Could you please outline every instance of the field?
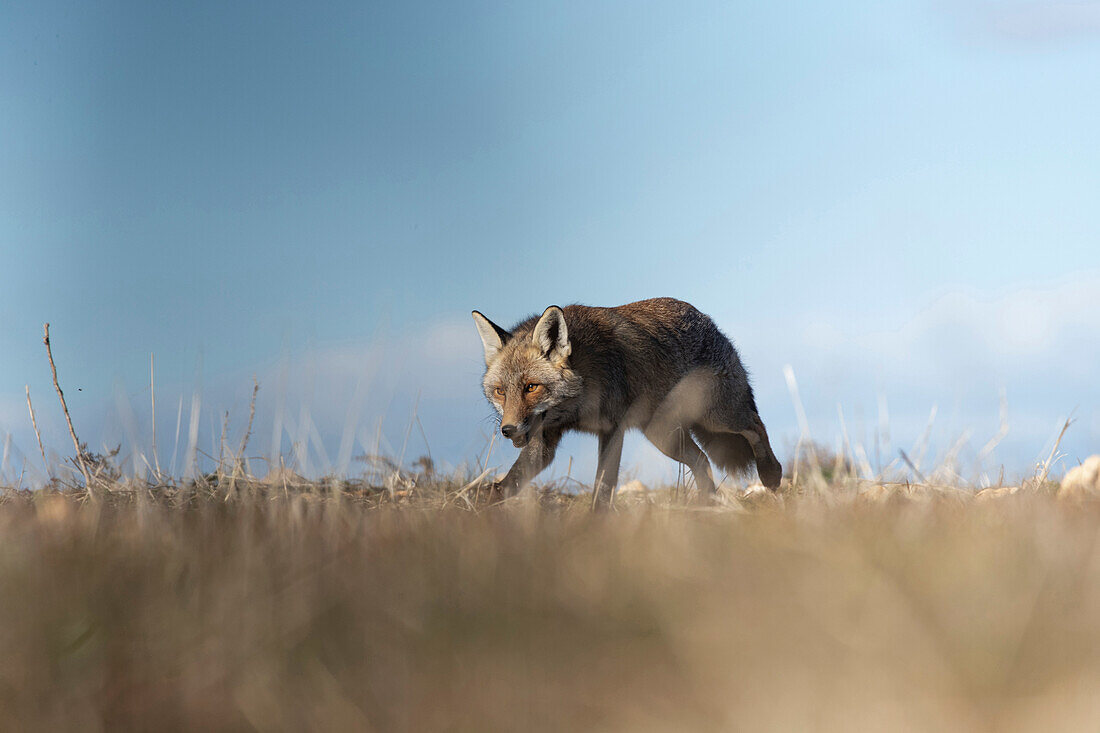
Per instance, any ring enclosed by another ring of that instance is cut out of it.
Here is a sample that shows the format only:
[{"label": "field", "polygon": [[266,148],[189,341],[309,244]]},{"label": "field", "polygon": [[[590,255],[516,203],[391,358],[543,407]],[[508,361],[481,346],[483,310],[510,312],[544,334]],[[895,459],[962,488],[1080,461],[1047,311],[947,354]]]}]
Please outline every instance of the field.
[{"label": "field", "polygon": [[742,730],[1081,730],[1100,717],[1100,504],[1057,500],[1050,481],[980,496],[950,487],[875,483],[815,472],[786,483],[780,494],[726,492],[713,507],[688,504],[676,489],[623,492],[610,512],[592,513],[587,497],[548,490],[488,506],[477,483],[424,476],[391,483],[300,482],[290,473],[273,482],[215,474],[193,483],[100,483],[91,498],[78,491],[5,492],[0,508],[0,712],[5,728],[27,730],[599,730],[603,731]]}]

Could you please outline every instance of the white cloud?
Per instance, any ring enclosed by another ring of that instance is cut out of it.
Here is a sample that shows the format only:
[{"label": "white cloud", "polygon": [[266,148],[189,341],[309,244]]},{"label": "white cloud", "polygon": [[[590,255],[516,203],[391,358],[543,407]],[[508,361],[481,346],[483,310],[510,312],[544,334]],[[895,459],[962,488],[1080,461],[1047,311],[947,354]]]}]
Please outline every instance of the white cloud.
[{"label": "white cloud", "polygon": [[1005,5],[989,3],[984,8],[984,15],[989,28],[994,32],[1008,38],[1031,41],[1052,41],[1082,37],[1100,37],[1100,3],[1078,2],[1029,2]]},{"label": "white cloud", "polygon": [[952,3],[942,6],[958,17],[966,29],[973,33],[999,38],[1015,42],[1036,43],[1052,43],[1077,39],[1100,39],[1100,2],[1034,2],[991,2],[986,0],[975,2]]},{"label": "white cloud", "polygon": [[1065,280],[990,294],[972,290],[958,290],[943,294],[907,317],[896,317],[897,328],[883,328],[883,313],[849,314],[841,323],[818,315],[791,336],[776,328],[752,332],[753,350],[761,355],[755,366],[757,390],[779,433],[792,441],[799,432],[780,373],[784,362],[793,363],[815,436],[830,442],[839,430],[838,404],[853,422],[861,413],[864,440],[869,441],[878,424],[878,401],[884,398],[889,406],[890,429],[895,438],[911,441],[922,431],[932,405],[939,405],[942,443],[971,428],[978,443],[998,431],[999,395],[1004,388],[1010,406],[1011,434],[997,457],[1011,467],[1022,468],[1035,458],[1063,418],[1076,408],[1077,425],[1067,435],[1066,447],[1084,454],[1100,451],[1097,413],[1100,409],[1100,385],[1096,380],[1100,353],[1100,273],[1083,273]]}]

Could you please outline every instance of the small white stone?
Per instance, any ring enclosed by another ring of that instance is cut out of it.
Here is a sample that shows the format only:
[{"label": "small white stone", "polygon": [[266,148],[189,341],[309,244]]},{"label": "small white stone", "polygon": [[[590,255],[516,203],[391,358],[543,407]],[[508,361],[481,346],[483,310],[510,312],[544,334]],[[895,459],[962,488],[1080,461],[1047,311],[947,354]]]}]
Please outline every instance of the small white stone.
[{"label": "small white stone", "polygon": [[747,487],[738,497],[739,501],[744,505],[751,506],[762,506],[783,505],[783,498],[775,492],[760,484],[754,484]]},{"label": "small white stone", "polygon": [[988,488],[981,490],[974,495],[974,500],[978,502],[982,502],[999,499],[1004,497],[1013,495],[1019,492],[1020,488],[1015,486],[1010,487]]}]

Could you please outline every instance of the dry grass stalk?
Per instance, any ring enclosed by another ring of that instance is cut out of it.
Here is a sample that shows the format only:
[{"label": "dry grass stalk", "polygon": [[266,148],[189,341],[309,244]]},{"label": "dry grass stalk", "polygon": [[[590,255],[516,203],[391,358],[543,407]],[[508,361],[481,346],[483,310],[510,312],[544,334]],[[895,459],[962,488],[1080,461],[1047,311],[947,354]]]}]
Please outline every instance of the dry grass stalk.
[{"label": "dry grass stalk", "polygon": [[224,472],[224,462],[226,457],[227,447],[227,437],[229,417],[228,409],[224,414],[219,442],[219,446],[217,464],[217,472],[220,479]]},{"label": "dry grass stalk", "polygon": [[910,469],[921,484],[927,483],[928,482],[911,460],[904,450],[899,448],[899,454],[903,461]]},{"label": "dry grass stalk", "polygon": [[161,479],[162,474],[159,459],[157,443],[156,430],[155,396],[154,373],[154,354],[150,353],[150,385],[151,407],[151,431],[152,451],[154,459],[154,464],[155,474],[158,481]]},{"label": "dry grass stalk", "polygon": [[1046,480],[1049,474],[1050,469],[1057,455],[1058,449],[1065,434],[1073,421],[1072,417],[1066,419],[1062,428],[1049,455],[1042,465],[1037,480],[1037,484],[1041,486]]},{"label": "dry grass stalk", "polygon": [[36,416],[32,404],[29,389],[29,385],[25,385],[26,397],[28,409],[32,425],[43,462],[44,469],[49,480],[52,481],[53,478],[51,469],[47,460],[39,430],[37,425]]}]

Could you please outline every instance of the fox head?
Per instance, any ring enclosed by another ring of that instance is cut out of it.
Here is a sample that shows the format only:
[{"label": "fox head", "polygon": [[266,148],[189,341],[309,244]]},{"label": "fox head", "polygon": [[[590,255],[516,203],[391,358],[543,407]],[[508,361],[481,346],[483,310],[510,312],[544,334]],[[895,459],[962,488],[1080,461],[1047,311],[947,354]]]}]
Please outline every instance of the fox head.
[{"label": "fox head", "polygon": [[549,306],[533,326],[530,321],[520,325],[513,333],[506,331],[475,310],[472,314],[482,340],[487,369],[483,381],[484,394],[500,415],[502,436],[511,439],[515,447],[524,447],[529,441],[532,433],[540,429],[547,418],[553,416],[555,409],[568,400],[579,395],[581,378],[568,367],[571,347],[564,311],[558,306]]}]

